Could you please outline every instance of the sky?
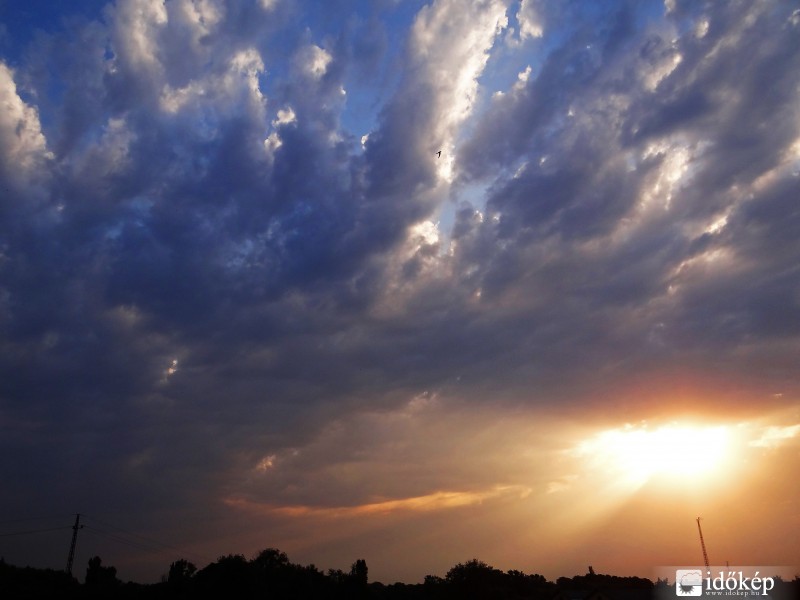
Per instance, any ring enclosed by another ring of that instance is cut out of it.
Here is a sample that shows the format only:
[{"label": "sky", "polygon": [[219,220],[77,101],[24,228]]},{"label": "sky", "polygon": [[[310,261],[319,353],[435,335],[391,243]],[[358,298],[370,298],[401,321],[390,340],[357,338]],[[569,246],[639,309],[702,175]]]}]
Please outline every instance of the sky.
[{"label": "sky", "polygon": [[459,0],[133,0],[66,2],[1,0],[0,9],[0,553],[9,564],[64,568],[76,513],[85,514],[76,549],[75,575],[97,554],[125,580],[154,582],[180,557],[204,566],[219,556],[279,547],[295,563],[345,569],[363,557],[372,581],[414,583],[472,558],[553,579],[587,572],[650,577],[659,565],[702,565],[696,518],[700,517],[711,564],[796,566],[800,559],[800,8],[786,0],[691,2]]}]

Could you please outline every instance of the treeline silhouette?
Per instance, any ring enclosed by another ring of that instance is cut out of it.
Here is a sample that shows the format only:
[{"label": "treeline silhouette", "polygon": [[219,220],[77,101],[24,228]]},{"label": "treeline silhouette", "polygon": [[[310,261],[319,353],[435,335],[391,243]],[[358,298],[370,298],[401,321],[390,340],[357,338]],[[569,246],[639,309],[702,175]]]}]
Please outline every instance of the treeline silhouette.
[{"label": "treeline silhouette", "polygon": [[[248,561],[243,555],[225,555],[200,570],[185,558],[173,562],[159,583],[147,584],[119,581],[115,567],[104,565],[98,556],[89,559],[83,584],[64,571],[12,566],[0,558],[0,597],[18,600],[61,598],[76,600],[105,598],[128,600],[258,599],[281,600],[616,600],[644,600],[675,597],[674,587],[666,580],[651,581],[643,578],[596,574],[590,566],[588,574],[549,581],[541,575],[512,570],[504,572],[476,559],[455,565],[442,577],[429,575],[419,584],[369,582],[366,560],[356,560],[348,571],[330,569],[325,573],[313,565],[304,566],[290,562],[286,554],[274,548],[267,548]],[[769,599],[794,600],[800,597],[800,576],[791,581],[777,580]]]}]

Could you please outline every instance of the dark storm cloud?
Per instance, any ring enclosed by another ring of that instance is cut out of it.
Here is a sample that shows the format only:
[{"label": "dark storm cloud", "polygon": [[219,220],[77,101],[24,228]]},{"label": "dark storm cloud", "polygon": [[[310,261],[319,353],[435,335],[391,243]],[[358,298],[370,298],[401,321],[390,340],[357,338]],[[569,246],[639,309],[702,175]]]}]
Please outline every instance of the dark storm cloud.
[{"label": "dark storm cloud", "polygon": [[[525,167],[495,179],[486,205],[486,219],[458,242],[465,257],[485,270],[478,283],[490,295],[530,294],[532,304],[544,296],[557,303],[550,325],[575,333],[573,321],[599,334],[592,344],[596,352],[629,355],[648,349],[647,336],[658,330],[676,351],[692,340],[708,352],[727,352],[751,336],[776,335],[778,321],[789,327],[796,310],[796,278],[785,274],[798,259],[794,243],[779,247],[768,240],[773,228],[778,236],[794,228],[792,205],[796,191],[797,83],[798,56],[789,12],[751,6],[743,17],[740,5],[715,6],[710,14],[695,13],[674,32],[665,29],[638,33],[626,28],[628,40],[615,38],[613,46],[602,34],[619,29],[598,27],[594,38],[568,38],[522,86],[495,100],[472,139],[464,147],[464,177],[487,177],[491,167]],[[631,327],[634,337],[620,340],[615,332]],[[754,210],[768,218],[756,226],[750,214]],[[652,315],[639,324],[631,310]],[[770,209],[781,205],[783,218]],[[726,213],[725,224],[712,225]]]},{"label": "dark storm cloud", "polygon": [[[348,150],[356,143],[338,128],[344,60],[308,37],[297,38],[284,79],[270,82],[271,67],[250,43],[259,33],[252,27],[231,44],[231,24],[249,10],[258,23],[269,20],[263,9],[213,4],[122,2],[105,10],[103,21],[73,23],[66,31],[39,36],[30,50],[29,67],[14,74],[32,95],[16,99],[28,136],[10,133],[5,145],[9,186],[18,177],[20,199],[6,196],[3,244],[4,311],[3,410],[13,419],[23,415],[46,432],[69,423],[72,433],[64,437],[112,490],[141,470],[167,491],[196,475],[207,483],[240,448],[269,435],[278,437],[321,402],[329,402],[364,385],[358,365],[374,363],[361,335],[355,349],[335,337],[351,328],[375,289],[370,257],[389,250],[421,212],[400,190],[431,181],[430,166],[403,143],[415,137],[403,134],[401,100],[389,113],[374,139],[383,140],[362,159]],[[66,480],[80,459],[63,464],[57,460]],[[376,153],[396,163],[388,173]],[[23,153],[30,172],[17,173]],[[54,99],[44,93],[55,86],[60,90]],[[261,96],[264,80],[273,96]],[[377,42],[363,41],[374,54]],[[281,121],[280,110],[295,115]],[[35,96],[47,96],[36,109]]]}]

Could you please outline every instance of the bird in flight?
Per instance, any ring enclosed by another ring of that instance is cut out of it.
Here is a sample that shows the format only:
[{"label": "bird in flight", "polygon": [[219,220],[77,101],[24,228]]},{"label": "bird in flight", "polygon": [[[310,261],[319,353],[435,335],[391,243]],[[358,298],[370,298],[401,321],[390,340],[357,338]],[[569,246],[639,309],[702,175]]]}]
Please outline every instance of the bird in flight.
[{"label": "bird in flight", "polygon": [[442,150],[441,152],[441,150],[437,152],[437,157],[439,157],[440,158]]}]

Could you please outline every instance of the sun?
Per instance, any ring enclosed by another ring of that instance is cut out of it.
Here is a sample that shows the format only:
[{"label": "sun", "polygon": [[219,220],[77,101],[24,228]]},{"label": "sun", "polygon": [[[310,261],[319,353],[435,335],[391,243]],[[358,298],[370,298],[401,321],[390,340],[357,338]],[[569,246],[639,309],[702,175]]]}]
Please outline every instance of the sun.
[{"label": "sun", "polygon": [[730,454],[730,432],[726,426],[709,426],[685,425],[672,423],[653,428],[644,425],[638,426],[627,425],[621,428],[605,430],[582,442],[577,448],[577,455],[589,460],[593,467],[601,467],[606,473],[631,486],[638,487],[655,478],[708,480],[721,471]]}]

